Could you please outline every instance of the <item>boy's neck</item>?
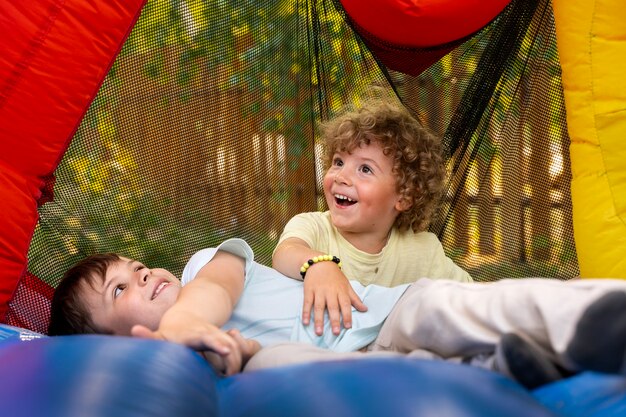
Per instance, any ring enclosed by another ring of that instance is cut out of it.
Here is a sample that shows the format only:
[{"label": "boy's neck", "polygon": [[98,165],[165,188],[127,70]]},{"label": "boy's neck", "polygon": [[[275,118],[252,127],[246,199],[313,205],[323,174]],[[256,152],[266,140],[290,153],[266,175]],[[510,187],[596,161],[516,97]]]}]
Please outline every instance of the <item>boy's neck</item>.
[{"label": "boy's neck", "polygon": [[381,252],[386,245],[391,234],[391,230],[384,234],[376,233],[352,233],[339,230],[340,235],[357,249],[366,253],[373,254],[377,254]]}]

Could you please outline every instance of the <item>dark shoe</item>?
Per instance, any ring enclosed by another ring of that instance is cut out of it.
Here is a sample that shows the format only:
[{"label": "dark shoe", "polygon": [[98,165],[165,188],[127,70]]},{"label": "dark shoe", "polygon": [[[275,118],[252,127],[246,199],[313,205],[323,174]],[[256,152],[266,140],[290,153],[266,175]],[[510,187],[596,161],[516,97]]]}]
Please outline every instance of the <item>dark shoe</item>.
[{"label": "dark shoe", "polygon": [[546,384],[562,379],[563,376],[555,364],[545,355],[540,347],[514,333],[509,333],[502,336],[500,342],[496,348],[496,367],[502,372],[511,377],[527,389],[533,389]]},{"label": "dark shoe", "polygon": [[625,358],[626,350],[626,293],[619,291],[615,291],[606,294],[591,304],[583,314],[578,322],[574,335],[566,351],[569,358],[583,370],[588,370],[607,373],[626,374]]}]

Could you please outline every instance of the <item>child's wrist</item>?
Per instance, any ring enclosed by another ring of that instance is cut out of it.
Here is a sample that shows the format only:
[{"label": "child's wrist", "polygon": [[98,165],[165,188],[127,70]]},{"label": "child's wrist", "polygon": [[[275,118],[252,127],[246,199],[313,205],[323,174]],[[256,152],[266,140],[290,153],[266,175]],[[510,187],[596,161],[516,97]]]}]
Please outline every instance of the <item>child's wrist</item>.
[{"label": "child's wrist", "polygon": [[306,273],[311,266],[317,263],[322,262],[328,261],[333,262],[341,269],[342,266],[339,258],[335,256],[331,255],[318,255],[308,260],[301,266],[300,270],[300,274],[303,280],[305,279]]}]

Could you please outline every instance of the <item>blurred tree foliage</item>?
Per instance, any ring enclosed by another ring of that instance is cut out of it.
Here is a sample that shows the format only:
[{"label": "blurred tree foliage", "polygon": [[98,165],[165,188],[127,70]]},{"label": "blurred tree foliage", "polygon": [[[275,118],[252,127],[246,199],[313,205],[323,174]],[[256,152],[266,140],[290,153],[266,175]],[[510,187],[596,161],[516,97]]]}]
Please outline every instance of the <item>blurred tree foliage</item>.
[{"label": "blurred tree foliage", "polygon": [[[241,230],[237,224],[217,228],[200,209],[191,204],[184,213],[171,216],[171,197],[143,187],[141,161],[129,148],[115,115],[120,105],[121,90],[135,88],[126,79],[128,71],[141,72],[143,77],[163,85],[176,84],[176,96],[166,98],[187,103],[203,80],[202,74],[227,74],[216,78],[220,83],[212,87],[227,93],[234,92],[242,97],[239,116],[251,120],[263,132],[286,138],[287,170],[296,170],[305,154],[311,159],[313,132],[316,122],[348,101],[357,99],[360,93],[379,72],[353,74],[364,66],[373,69],[374,60],[363,48],[330,1],[296,2],[289,0],[270,0],[262,2],[233,2],[221,0],[149,0],[144,7],[142,13],[81,124],[56,174],[55,201],[41,208],[41,220],[34,235],[29,256],[29,270],[50,283],[54,283],[69,264],[91,253],[113,251],[179,272],[191,252],[205,246],[214,246],[226,237],[241,236],[250,241],[260,261],[268,264],[277,237],[260,230]],[[142,68],[125,68],[135,55],[148,57]],[[285,196],[290,190],[284,187],[275,193],[284,204],[290,204]],[[168,58],[176,56],[176,66],[168,66]],[[167,106],[167,101],[156,105]]]}]

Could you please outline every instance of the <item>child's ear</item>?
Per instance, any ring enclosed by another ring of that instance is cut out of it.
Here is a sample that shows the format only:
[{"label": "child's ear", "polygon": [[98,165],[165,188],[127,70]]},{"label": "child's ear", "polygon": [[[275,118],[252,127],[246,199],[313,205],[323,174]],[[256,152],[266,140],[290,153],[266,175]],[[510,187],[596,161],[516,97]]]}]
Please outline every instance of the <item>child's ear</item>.
[{"label": "child's ear", "polygon": [[409,198],[405,196],[401,196],[398,200],[395,205],[396,210],[400,212],[404,212],[408,210],[412,207],[412,203],[410,199]]}]

